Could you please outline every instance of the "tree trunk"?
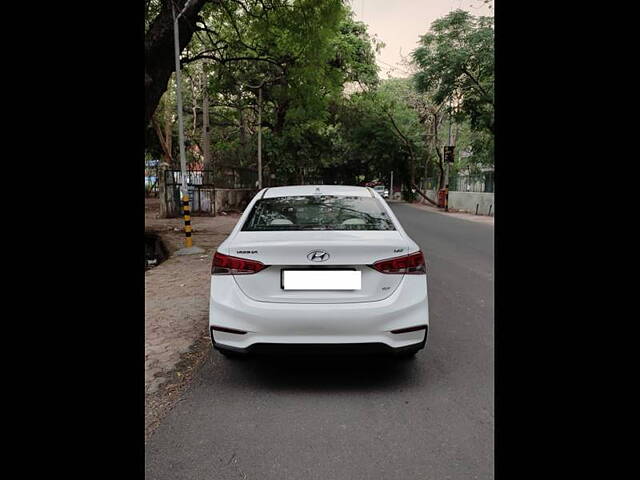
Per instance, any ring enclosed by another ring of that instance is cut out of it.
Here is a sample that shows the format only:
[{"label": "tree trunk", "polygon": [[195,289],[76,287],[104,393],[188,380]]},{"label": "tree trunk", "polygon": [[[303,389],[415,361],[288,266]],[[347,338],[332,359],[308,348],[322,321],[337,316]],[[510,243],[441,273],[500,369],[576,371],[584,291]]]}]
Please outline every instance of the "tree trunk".
[{"label": "tree trunk", "polygon": [[158,168],[158,186],[159,208],[159,218],[167,218],[168,216],[167,209],[167,203],[166,194],[167,196],[166,182],[165,184],[167,166],[163,159]]},{"label": "tree trunk", "polygon": [[159,215],[160,218],[168,218],[167,194],[173,193],[166,190],[166,170],[170,169],[172,164],[172,125],[171,104],[165,96],[165,102],[163,102],[164,126],[164,135],[158,125],[154,123],[157,135],[163,150],[162,159],[158,169],[158,185],[159,207],[160,208]]},{"label": "tree trunk", "polygon": [[442,167],[441,163],[438,163],[438,171],[439,175],[438,180],[437,190],[444,188],[445,176],[444,168]]},{"label": "tree trunk", "polygon": [[[173,18],[172,14],[171,1],[163,0],[160,12],[151,24],[145,36],[145,126],[149,123],[163,94],[166,90],[169,79],[175,69],[174,46]],[[190,41],[194,33],[198,15],[204,4],[212,0],[190,0],[189,6],[184,12],[179,20],[179,50],[182,51]],[[187,0],[175,0],[176,8],[176,15],[182,10]]]},{"label": "tree trunk", "polygon": [[443,159],[443,155],[441,151],[441,146],[438,140],[438,133],[439,123],[438,112],[433,114],[433,126],[432,145],[437,155],[437,165],[439,172],[439,178],[437,188],[437,190],[444,187],[445,177],[445,173]]},{"label": "tree trunk", "polygon": [[172,105],[168,98],[164,106],[164,140],[166,148],[165,152],[166,156],[166,160],[168,164],[172,167],[174,162],[172,153],[173,123],[173,116],[171,112],[172,108],[171,109]]},{"label": "tree trunk", "polygon": [[[202,109],[203,113],[202,128],[202,143],[203,165],[203,169],[206,171],[212,168],[211,162],[210,143],[210,134],[209,127],[210,129],[209,114],[209,101],[207,89],[208,83],[203,62],[202,67]],[[205,173],[205,183],[211,183],[213,180],[208,173]]]},{"label": "tree trunk", "polygon": [[420,190],[417,186],[414,186],[414,187],[419,194],[429,202],[435,206],[437,206],[437,203],[427,197],[427,195]]},{"label": "tree trunk", "polygon": [[412,150],[411,152],[411,156],[410,175],[410,183],[412,187],[415,185],[415,161]]},{"label": "tree trunk", "polygon": [[414,188],[415,184],[415,168],[416,160],[414,152],[412,147],[411,142],[402,132],[397,125],[391,113],[387,111],[386,113],[391,122],[394,129],[409,151],[410,156],[409,175],[409,189]]},{"label": "tree trunk", "polygon": [[239,108],[239,123],[240,129],[239,136],[239,140],[241,147],[241,151],[245,154],[247,147],[247,137],[248,125],[246,115],[243,108]]},{"label": "tree trunk", "polygon": [[276,110],[276,119],[273,131],[274,136],[280,136],[284,129],[286,119],[286,115],[289,107],[289,101],[285,99],[282,103],[277,105]]}]

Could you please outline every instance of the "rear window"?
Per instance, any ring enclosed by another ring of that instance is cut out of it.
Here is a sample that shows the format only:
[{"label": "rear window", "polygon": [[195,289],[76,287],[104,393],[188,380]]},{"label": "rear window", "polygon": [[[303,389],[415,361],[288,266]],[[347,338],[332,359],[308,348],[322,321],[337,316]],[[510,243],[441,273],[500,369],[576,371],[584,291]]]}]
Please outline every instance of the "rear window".
[{"label": "rear window", "polygon": [[395,230],[394,225],[378,201],[371,197],[349,196],[288,196],[263,199],[257,201],[243,226],[242,231],[276,231],[299,230]]}]

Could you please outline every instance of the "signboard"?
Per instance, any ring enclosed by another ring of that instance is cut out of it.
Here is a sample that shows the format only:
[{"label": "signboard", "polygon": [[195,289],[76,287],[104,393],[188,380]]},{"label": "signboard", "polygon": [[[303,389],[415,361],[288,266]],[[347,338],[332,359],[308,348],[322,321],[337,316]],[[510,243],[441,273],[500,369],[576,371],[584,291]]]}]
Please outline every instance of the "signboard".
[{"label": "signboard", "polygon": [[450,163],[454,163],[454,146],[444,146],[444,161]]}]

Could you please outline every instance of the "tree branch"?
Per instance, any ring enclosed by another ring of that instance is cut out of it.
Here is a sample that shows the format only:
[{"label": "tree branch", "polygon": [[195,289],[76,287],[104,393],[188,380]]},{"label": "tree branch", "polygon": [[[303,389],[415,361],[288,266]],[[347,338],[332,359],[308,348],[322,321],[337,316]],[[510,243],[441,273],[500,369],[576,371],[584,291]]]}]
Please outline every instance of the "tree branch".
[{"label": "tree branch", "polygon": [[481,93],[487,97],[488,102],[492,105],[494,105],[492,98],[480,84],[476,78],[465,68],[467,67],[462,67],[462,72],[467,75],[478,88],[481,92]]},{"label": "tree branch", "polygon": [[169,150],[164,137],[160,128],[158,124],[155,119],[155,118],[152,117],[152,123],[160,144],[166,156],[173,162],[173,159],[170,151]]}]

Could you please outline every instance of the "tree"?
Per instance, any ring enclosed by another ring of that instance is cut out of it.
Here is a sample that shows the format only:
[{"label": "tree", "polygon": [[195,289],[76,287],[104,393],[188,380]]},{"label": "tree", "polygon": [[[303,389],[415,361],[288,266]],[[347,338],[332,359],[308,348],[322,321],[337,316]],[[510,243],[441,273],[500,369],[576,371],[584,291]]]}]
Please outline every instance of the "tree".
[{"label": "tree", "polygon": [[[431,126],[412,102],[412,98],[427,98],[426,94],[417,94],[409,79],[379,80],[374,54],[383,45],[368,34],[365,23],[355,21],[351,10],[340,0],[219,0],[204,2],[196,15],[191,39],[181,49],[186,143],[200,148],[188,151],[188,158],[208,165],[256,168],[257,128],[263,129],[263,169],[268,183],[272,173],[278,183],[360,183],[366,180],[387,180],[392,169],[406,187],[413,186],[423,173],[422,166],[436,161],[435,144],[426,132]],[[147,151],[160,152],[166,161],[175,157],[172,91],[166,91],[150,124],[155,135],[147,138]],[[164,7],[171,14],[169,1],[155,0],[148,4],[147,35],[157,26]],[[164,54],[169,58],[165,91],[171,76],[173,59],[172,26],[170,22],[168,41]],[[262,125],[257,121],[258,85],[262,86]]]},{"label": "tree", "polygon": [[[174,2],[177,16],[188,1],[187,7],[179,20],[179,48],[181,52],[190,41],[196,29],[195,23],[198,18],[198,14],[208,0],[160,0],[156,2],[147,1],[146,7],[146,22],[148,26],[145,33],[145,125],[147,125],[156,109],[162,95],[166,90],[170,76],[175,70],[173,21],[172,10],[172,1]],[[151,15],[155,15],[153,20],[149,20]]]},{"label": "tree", "polygon": [[430,32],[420,38],[419,47],[411,53],[418,70],[414,77],[418,92],[428,93],[436,104],[446,104],[451,100],[456,107],[453,113],[457,122],[468,120],[472,130],[479,134],[474,144],[478,154],[491,152],[494,128],[494,34],[492,17],[475,17],[462,10],[456,10],[432,23]]},{"label": "tree", "polygon": [[343,98],[334,104],[331,122],[337,126],[333,136],[335,161],[333,167],[338,174],[359,184],[363,179],[385,181],[393,170],[397,178],[402,178],[408,188],[412,182],[416,164],[423,155],[423,143],[420,137],[420,129],[416,115],[407,105],[401,93],[405,89],[411,87],[406,79],[392,79],[381,81],[378,88],[351,94],[348,98]]},{"label": "tree", "polygon": [[[374,88],[378,81],[374,50],[381,45],[367,35],[365,24],[353,20],[352,13],[340,0],[303,0],[274,2],[225,0],[216,9],[206,6],[201,12],[202,24],[183,55],[185,104],[201,105],[191,97],[206,94],[211,98],[210,109],[211,124],[225,129],[227,134],[224,139],[212,134],[212,141],[222,141],[216,151],[238,166],[251,158],[255,167],[255,143],[248,140],[257,131],[256,118],[258,85],[262,85],[263,106],[262,125],[264,129],[264,169],[299,182],[304,170],[315,169],[329,161],[329,148],[320,148],[332,141],[327,135],[329,106],[341,98],[345,83],[357,83],[363,89]],[[193,83],[190,69],[206,58],[211,71],[203,90]],[[194,119],[205,109],[195,108],[191,111],[185,108],[185,115],[194,117],[193,124],[202,125],[200,118]]]}]

